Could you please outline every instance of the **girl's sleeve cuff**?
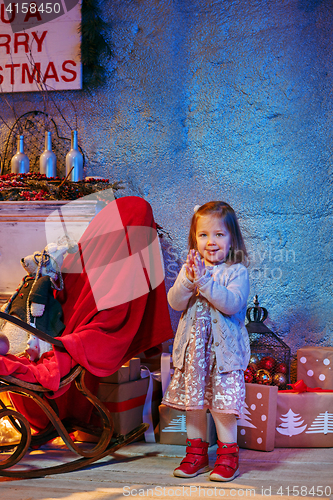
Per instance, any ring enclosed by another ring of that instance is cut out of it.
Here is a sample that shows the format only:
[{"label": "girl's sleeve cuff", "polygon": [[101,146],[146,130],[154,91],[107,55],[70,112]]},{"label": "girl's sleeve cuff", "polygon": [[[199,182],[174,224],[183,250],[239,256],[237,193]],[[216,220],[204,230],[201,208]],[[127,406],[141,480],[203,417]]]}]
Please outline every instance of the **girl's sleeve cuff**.
[{"label": "girl's sleeve cuff", "polygon": [[187,289],[192,291],[195,287],[195,286],[194,282],[192,282],[186,277],[185,272],[181,279],[181,282]]},{"label": "girl's sleeve cuff", "polygon": [[212,277],[209,271],[206,268],[204,275],[198,280],[193,282],[194,286],[197,286],[200,290],[200,287],[204,286],[211,278]]}]

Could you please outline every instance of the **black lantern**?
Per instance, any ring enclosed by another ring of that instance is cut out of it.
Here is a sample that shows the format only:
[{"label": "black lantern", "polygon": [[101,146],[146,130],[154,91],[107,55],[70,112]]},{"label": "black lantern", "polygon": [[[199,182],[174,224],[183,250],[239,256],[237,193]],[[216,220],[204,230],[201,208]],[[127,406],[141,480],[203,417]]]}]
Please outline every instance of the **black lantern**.
[{"label": "black lantern", "polygon": [[247,309],[246,317],[248,321],[246,325],[249,335],[251,350],[251,356],[249,365],[245,373],[245,381],[268,385],[277,385],[280,389],[284,388],[289,381],[290,357],[290,347],[284,342],[264,324],[268,314],[267,309],[259,306],[258,296],[254,296],[254,306]]}]

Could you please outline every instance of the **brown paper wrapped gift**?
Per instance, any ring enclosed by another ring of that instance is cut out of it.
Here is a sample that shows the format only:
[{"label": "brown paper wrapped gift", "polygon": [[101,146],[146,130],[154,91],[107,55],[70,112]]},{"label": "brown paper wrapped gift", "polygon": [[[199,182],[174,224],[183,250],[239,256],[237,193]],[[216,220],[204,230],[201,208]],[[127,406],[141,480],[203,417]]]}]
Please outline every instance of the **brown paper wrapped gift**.
[{"label": "brown paper wrapped gift", "polygon": [[[187,434],[186,429],[186,411],[175,409],[165,405],[161,404],[159,408],[160,418],[160,443],[165,444],[186,445]],[[217,440],[215,425],[211,414],[207,412],[207,438],[206,440],[209,444],[209,446],[216,444]]]},{"label": "brown paper wrapped gift", "polygon": [[327,390],[333,390],[333,347],[304,347],[297,350],[297,380],[303,380],[308,387],[313,388],[318,387]]},{"label": "brown paper wrapped gift", "polygon": [[130,381],[130,368],[129,363],[128,365],[124,365],[119,368],[116,372],[111,375],[104,377],[100,378],[100,382],[103,383],[111,383],[120,384],[125,383]]},{"label": "brown paper wrapped gift", "polygon": [[[126,434],[141,424],[143,420],[143,410],[146,399],[149,381],[149,377],[120,384],[100,383],[98,391],[98,397],[108,409],[112,416],[114,424],[114,432],[117,434]],[[161,401],[162,396],[161,383],[157,380],[153,379],[153,389],[151,405],[152,418],[154,429],[157,425],[159,416],[158,407]],[[75,434],[78,441],[97,442],[99,439],[80,431]],[[99,417],[94,413],[90,423],[93,425],[98,425]]]},{"label": "brown paper wrapped gift", "polygon": [[300,393],[293,390],[288,391],[279,391],[278,396],[276,424],[275,447],[333,447],[333,392],[326,391],[316,392],[304,392]]},{"label": "brown paper wrapped gift", "polygon": [[277,400],[278,386],[269,386],[257,384],[245,383],[246,389],[245,410],[243,415],[239,418],[237,423],[238,427],[238,443],[241,448],[264,451],[272,451],[274,447]]},{"label": "brown paper wrapped gift", "polygon": [[141,379],[141,358],[132,358],[122,366],[116,372],[109,376],[100,378],[100,381],[110,383],[120,384],[131,381]]},{"label": "brown paper wrapped gift", "polygon": [[99,385],[98,396],[111,413],[114,423],[114,433],[126,434],[142,423],[143,408],[145,401],[149,382],[149,378],[145,378],[121,384],[102,383]]}]

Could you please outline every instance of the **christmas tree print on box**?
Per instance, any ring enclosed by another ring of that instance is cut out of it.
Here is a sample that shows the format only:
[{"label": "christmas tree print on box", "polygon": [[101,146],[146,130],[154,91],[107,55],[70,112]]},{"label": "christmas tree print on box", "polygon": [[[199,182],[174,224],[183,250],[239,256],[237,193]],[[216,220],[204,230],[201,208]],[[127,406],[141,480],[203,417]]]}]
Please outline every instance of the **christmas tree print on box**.
[{"label": "christmas tree print on box", "polygon": [[246,383],[246,395],[244,411],[238,421],[238,443],[240,447],[245,448],[264,451],[272,451],[274,447],[275,428],[278,386],[268,386]]},{"label": "christmas tree print on box", "polygon": [[[160,443],[165,444],[186,445],[187,436],[186,423],[186,412],[184,411],[169,407],[162,404],[159,406],[160,424],[159,422],[160,439]],[[211,414],[207,412],[207,435],[206,440],[210,446],[216,444],[217,439],[214,421]]]},{"label": "christmas tree print on box", "polygon": [[308,387],[314,388],[318,387],[327,390],[333,390],[333,347],[305,347],[297,350],[297,380],[303,380]]},{"label": "christmas tree print on box", "polygon": [[187,415],[183,414],[174,418],[170,421],[169,425],[162,429],[162,432],[175,432],[186,433],[186,416]]},{"label": "christmas tree print on box", "polygon": [[[241,427],[245,427],[256,428],[256,427],[251,421],[251,414],[249,410],[249,408],[246,402],[245,403],[243,416],[242,414],[238,420],[237,425]],[[252,404],[250,409],[255,410],[256,406]],[[241,434],[245,435],[245,430],[244,430],[240,432],[242,433]],[[261,394],[259,391],[256,396],[260,395],[259,397],[260,399]]]},{"label": "christmas tree print on box", "polygon": [[284,415],[280,416],[282,423],[275,429],[281,434],[290,436],[297,435],[301,433],[306,429],[307,425],[302,426],[304,420],[301,420],[301,416],[295,413],[291,409]]},{"label": "christmas tree print on box", "polygon": [[325,413],[320,413],[312,424],[310,428],[306,431],[307,435],[309,433],[325,433],[323,434],[333,433],[333,413],[329,413],[328,411],[323,412]]},{"label": "christmas tree print on box", "polygon": [[278,392],[275,447],[333,447],[333,392],[300,393],[284,392]]}]

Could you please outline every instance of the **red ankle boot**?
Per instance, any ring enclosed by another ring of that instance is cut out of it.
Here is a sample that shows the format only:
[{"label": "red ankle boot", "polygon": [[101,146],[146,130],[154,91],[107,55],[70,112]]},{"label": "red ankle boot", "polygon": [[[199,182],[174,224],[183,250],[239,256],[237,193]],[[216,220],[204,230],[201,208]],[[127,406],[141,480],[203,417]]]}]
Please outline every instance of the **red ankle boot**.
[{"label": "red ankle boot", "polygon": [[239,446],[235,443],[223,443],[218,440],[217,459],[213,470],[209,476],[209,479],[215,481],[230,481],[239,475],[238,463],[239,459]]},{"label": "red ankle boot", "polygon": [[182,461],[179,467],[175,469],[173,473],[175,477],[180,477],[184,478],[197,476],[199,474],[209,471],[208,450],[208,443],[203,441],[199,438],[197,439],[187,439],[186,457]]}]

